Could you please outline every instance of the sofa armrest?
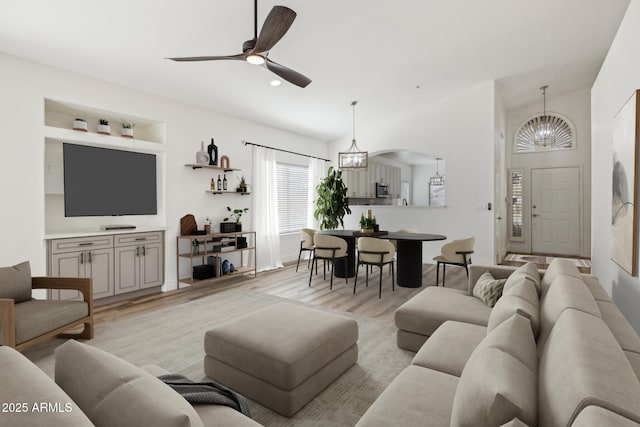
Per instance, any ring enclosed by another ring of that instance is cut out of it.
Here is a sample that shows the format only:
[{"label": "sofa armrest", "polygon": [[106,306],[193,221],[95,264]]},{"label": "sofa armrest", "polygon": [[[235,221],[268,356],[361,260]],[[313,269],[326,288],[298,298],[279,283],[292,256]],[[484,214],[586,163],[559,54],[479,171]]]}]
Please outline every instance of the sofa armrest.
[{"label": "sofa armrest", "polygon": [[504,279],[509,277],[518,267],[513,266],[493,265],[471,264],[469,270],[468,293],[469,295],[473,295],[473,289],[479,277],[487,271],[496,279]]},{"label": "sofa armrest", "polygon": [[15,324],[14,303],[13,299],[0,298],[0,329],[2,332],[2,339],[0,344],[12,347],[15,347]]},{"label": "sofa armrest", "polygon": [[92,303],[92,278],[76,278],[54,277],[32,277],[32,289],[53,289],[76,290],[80,291],[83,295],[84,301]]}]

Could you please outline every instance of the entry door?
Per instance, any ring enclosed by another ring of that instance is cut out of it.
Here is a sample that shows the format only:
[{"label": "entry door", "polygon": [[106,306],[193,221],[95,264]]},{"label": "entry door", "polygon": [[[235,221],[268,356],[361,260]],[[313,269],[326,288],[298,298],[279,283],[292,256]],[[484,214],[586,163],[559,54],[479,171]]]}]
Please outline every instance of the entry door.
[{"label": "entry door", "polygon": [[531,207],[532,223],[532,253],[571,255],[579,255],[580,225],[579,168],[575,167],[562,168],[531,169],[532,195]]}]

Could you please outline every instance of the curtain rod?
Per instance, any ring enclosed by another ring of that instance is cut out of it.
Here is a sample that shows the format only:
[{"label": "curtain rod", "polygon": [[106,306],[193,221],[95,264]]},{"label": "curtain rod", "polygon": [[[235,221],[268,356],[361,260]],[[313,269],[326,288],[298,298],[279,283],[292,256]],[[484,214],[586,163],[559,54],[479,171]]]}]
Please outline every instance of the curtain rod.
[{"label": "curtain rod", "polygon": [[258,144],[243,140],[240,142],[245,145],[252,145],[269,149],[283,152],[310,158],[313,158],[321,160],[328,162],[330,162],[330,160],[315,156],[305,154],[291,151],[273,147]]}]

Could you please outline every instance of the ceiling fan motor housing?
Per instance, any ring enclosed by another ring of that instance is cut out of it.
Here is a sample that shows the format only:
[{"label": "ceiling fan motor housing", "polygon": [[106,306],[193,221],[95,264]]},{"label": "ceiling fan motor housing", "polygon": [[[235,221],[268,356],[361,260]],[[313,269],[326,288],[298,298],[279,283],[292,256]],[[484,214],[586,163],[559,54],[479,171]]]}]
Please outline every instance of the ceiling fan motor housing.
[{"label": "ceiling fan motor housing", "polygon": [[256,44],[256,39],[252,39],[244,42],[242,47],[243,53],[253,50]]}]

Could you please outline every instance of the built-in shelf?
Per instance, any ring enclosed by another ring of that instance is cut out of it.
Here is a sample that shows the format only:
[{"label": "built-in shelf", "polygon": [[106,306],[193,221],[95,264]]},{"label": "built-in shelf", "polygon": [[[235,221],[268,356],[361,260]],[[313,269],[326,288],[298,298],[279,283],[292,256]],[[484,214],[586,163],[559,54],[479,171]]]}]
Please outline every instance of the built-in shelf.
[{"label": "built-in shelf", "polygon": [[44,126],[45,142],[67,142],[98,147],[105,147],[154,153],[167,151],[164,144],[146,141],[133,138],[126,138],[116,135],[105,135],[96,133],[80,131],[49,126]]},{"label": "built-in shelf", "polygon": [[223,168],[219,166],[203,164],[185,164],[186,167],[190,167],[195,170],[196,169],[203,168],[210,169],[221,170],[225,172],[240,171],[240,169],[236,168]]}]

